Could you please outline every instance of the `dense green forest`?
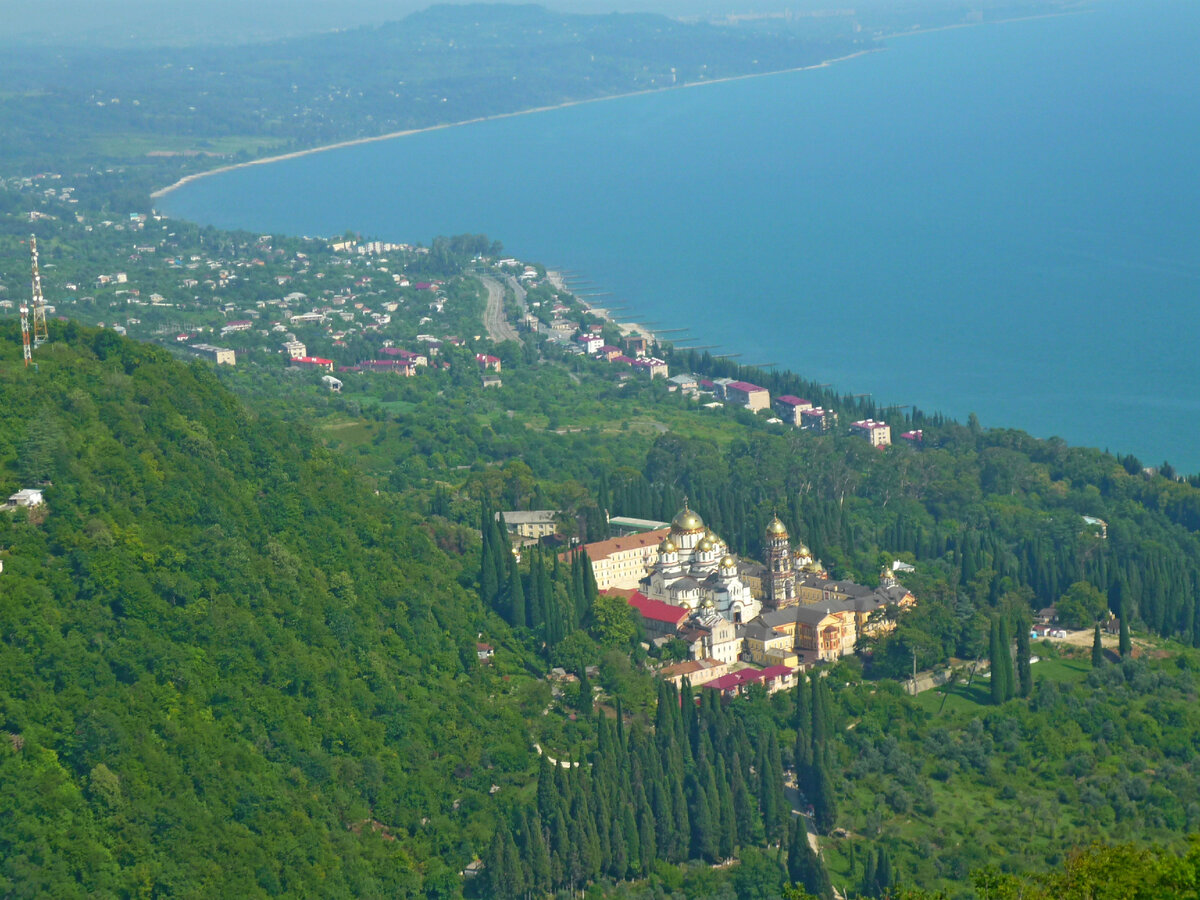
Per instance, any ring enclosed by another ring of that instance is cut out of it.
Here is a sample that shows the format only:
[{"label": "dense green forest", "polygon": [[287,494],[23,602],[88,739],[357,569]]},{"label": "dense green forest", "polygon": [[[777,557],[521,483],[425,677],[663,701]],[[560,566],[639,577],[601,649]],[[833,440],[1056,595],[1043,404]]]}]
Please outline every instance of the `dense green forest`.
[{"label": "dense green forest", "polygon": [[0,730],[7,733],[0,764],[5,815],[0,826],[0,881],[7,896],[302,894],[406,897],[455,874],[490,837],[489,786],[522,782],[532,754],[515,706],[495,702],[500,681],[475,665],[474,641],[490,621],[456,579],[461,560],[439,548],[436,534],[371,490],[304,430],[250,411],[218,384],[209,367],[176,363],[165,351],[69,324],[39,354],[37,374],[21,366],[15,329],[5,328],[0,377],[0,478],[6,495],[19,485],[47,484],[45,509],[0,514]]}]

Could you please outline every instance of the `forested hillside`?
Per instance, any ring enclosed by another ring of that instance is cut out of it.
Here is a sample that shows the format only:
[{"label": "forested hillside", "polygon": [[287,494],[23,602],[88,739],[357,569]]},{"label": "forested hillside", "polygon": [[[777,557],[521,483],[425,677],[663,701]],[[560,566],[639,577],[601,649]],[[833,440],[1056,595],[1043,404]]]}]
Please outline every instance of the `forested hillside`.
[{"label": "forested hillside", "polygon": [[516,715],[494,699],[493,675],[475,671],[475,638],[488,622],[474,598],[456,582],[460,561],[438,549],[429,532],[379,498],[303,429],[246,410],[202,364],[181,365],[162,350],[68,324],[39,352],[37,371],[21,366],[15,322],[4,327],[0,371],[0,493],[45,484],[46,507],[0,513],[0,647],[0,892],[7,896],[224,896],[232,895],[406,896],[460,880],[441,860],[463,865],[491,839],[491,820],[480,812],[492,785],[532,766],[531,752]]}]

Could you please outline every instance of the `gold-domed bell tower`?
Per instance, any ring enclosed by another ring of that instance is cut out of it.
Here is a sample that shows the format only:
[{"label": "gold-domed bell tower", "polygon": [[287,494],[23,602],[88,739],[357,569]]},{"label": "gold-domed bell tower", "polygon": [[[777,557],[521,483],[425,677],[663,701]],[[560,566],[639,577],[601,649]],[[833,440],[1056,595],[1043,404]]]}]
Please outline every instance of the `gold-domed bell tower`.
[{"label": "gold-domed bell tower", "polygon": [[789,541],[789,535],[783,524],[776,515],[767,525],[764,536],[765,562],[767,572],[764,584],[765,605],[773,609],[794,605],[797,601],[794,566]]}]

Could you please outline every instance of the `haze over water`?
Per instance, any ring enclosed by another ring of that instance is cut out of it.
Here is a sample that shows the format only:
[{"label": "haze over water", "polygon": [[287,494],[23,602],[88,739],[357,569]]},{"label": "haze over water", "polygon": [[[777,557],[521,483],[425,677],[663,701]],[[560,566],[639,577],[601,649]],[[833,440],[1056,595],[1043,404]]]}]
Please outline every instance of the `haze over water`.
[{"label": "haze over water", "polygon": [[433,235],[484,231],[517,256],[575,270],[630,308],[618,316],[690,328],[692,336],[754,364],[775,362],[845,392],[872,392],[879,403],[910,403],[962,419],[975,411],[985,426],[1005,426],[1138,455],[1147,465],[1167,459],[1184,472],[1200,471],[1200,53],[1200,7],[1183,1],[1104,5],[1090,13],[908,36],[887,41],[888,50],[820,69],[596,103],[353,147],[202,179],[159,201],[170,214],[225,227],[329,236],[347,229],[388,240],[427,242]]}]

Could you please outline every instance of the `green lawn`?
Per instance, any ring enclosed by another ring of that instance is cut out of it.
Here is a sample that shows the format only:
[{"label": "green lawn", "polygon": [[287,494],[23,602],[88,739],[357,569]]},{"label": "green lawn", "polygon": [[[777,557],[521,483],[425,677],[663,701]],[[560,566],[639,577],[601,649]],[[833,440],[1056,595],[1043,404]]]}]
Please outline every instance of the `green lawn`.
[{"label": "green lawn", "polygon": [[101,155],[120,158],[142,156],[155,152],[178,153],[192,153],[225,156],[245,151],[255,154],[264,153],[278,147],[284,143],[283,139],[252,136],[234,136],[206,138],[182,135],[150,135],[134,134],[98,135],[94,141],[95,150]]},{"label": "green lawn", "polygon": [[[942,715],[963,712],[971,712],[979,707],[992,705],[990,682],[986,671],[977,674],[968,689],[965,678],[953,687],[945,701]],[[1044,679],[1074,683],[1082,681],[1092,669],[1089,659],[1042,658],[1032,665],[1034,683]],[[915,699],[918,706],[933,714],[943,707],[943,698],[946,693],[945,688],[938,688],[920,693]]]}]

